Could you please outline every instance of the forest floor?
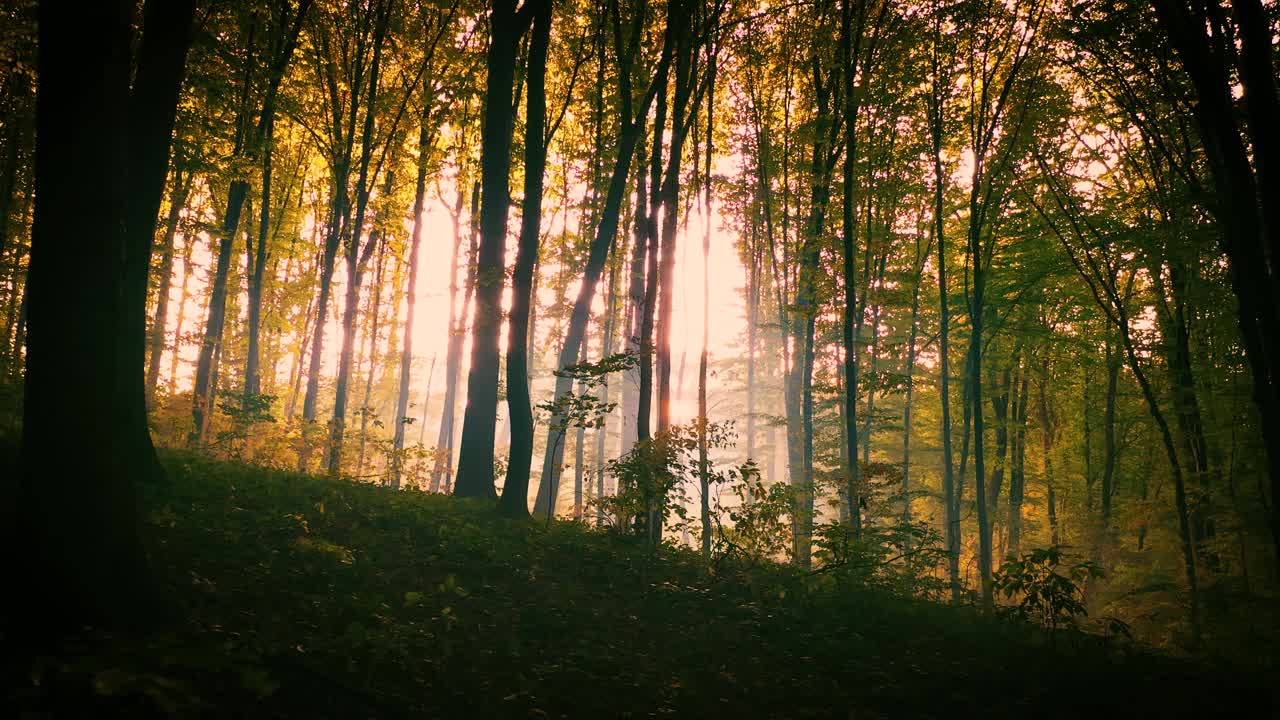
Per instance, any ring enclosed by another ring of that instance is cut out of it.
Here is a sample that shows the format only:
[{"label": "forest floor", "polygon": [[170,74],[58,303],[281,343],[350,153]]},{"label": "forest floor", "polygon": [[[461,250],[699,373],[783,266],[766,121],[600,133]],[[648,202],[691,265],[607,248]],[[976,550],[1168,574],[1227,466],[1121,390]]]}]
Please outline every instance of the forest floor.
[{"label": "forest floor", "polygon": [[167,453],[168,485],[144,488],[142,500],[152,563],[173,613],[167,630],[142,639],[99,636],[44,663],[5,705],[31,711],[31,716],[82,716],[87,697],[172,716],[351,718],[428,717],[774,717],[781,718],[1205,716],[1269,701],[1272,693],[1247,676],[1078,635],[1052,639],[1035,629],[952,607],[866,590],[834,589],[782,568],[710,576],[694,554],[665,550],[656,557],[628,539],[567,522],[505,521],[480,505],[442,496],[333,481]]}]

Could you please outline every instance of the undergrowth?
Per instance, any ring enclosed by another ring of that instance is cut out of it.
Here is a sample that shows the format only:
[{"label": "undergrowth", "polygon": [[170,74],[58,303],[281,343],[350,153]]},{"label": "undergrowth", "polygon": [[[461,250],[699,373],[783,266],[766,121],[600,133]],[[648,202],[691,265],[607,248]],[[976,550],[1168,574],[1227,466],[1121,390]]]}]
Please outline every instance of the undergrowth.
[{"label": "undergrowth", "polygon": [[1245,679],[1079,634],[1053,643],[1028,626],[954,607],[839,585],[783,566],[719,564],[710,573],[695,554],[663,546],[655,555],[639,541],[572,522],[502,520],[489,507],[448,497],[321,479],[168,453],[168,483],[142,489],[145,532],[167,622],[145,639],[92,635],[40,662],[13,690],[8,703],[30,716],[90,716],[89,703],[171,716],[352,718],[411,717],[990,717],[1202,714],[1255,702],[1264,694]]}]

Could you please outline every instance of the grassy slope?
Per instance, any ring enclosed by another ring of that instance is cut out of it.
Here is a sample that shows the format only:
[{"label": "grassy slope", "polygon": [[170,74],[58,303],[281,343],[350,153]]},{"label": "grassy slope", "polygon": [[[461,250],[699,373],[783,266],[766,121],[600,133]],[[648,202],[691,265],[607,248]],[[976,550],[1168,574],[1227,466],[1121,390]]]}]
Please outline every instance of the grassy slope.
[{"label": "grassy slope", "polygon": [[[1105,651],[1095,643],[1063,642],[1051,650],[1038,633],[953,608],[860,591],[839,593],[807,587],[805,581],[781,569],[732,580],[709,580],[692,557],[668,553],[654,560],[628,541],[566,523],[519,523],[496,519],[486,509],[446,497],[406,493],[213,462],[186,454],[167,456],[172,485],[143,492],[155,570],[168,590],[177,629],[145,641],[102,642],[51,678],[92,677],[99,692],[146,698],[180,716],[413,717],[959,717],[1086,716],[1191,714],[1245,702],[1246,686],[1167,659]],[[47,704],[47,689],[18,700],[27,707]]]}]

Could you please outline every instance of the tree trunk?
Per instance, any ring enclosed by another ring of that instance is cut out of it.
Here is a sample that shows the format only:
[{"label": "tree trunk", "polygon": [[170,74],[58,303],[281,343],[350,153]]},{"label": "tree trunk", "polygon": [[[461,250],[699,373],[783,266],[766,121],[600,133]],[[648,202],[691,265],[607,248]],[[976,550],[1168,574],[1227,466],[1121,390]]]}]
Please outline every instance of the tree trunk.
[{"label": "tree trunk", "polygon": [[482,172],[481,233],[477,262],[476,308],[472,331],[472,349],[455,494],[464,497],[496,499],[494,483],[494,447],[498,397],[499,341],[502,319],[501,297],[505,279],[504,263],[510,198],[509,175],[514,112],[512,97],[517,48],[522,31],[514,0],[494,0],[491,13],[481,157]]},{"label": "tree trunk", "polygon": [[[1254,400],[1260,416],[1273,498],[1280,497],[1280,360],[1280,291],[1277,287],[1276,258],[1280,256],[1280,144],[1274,140],[1274,129],[1280,121],[1280,100],[1277,95],[1271,25],[1261,0],[1233,0],[1231,6],[1240,29],[1239,38],[1224,41],[1225,32],[1205,33],[1206,24],[1218,25],[1221,7],[1188,6],[1181,0],[1154,0],[1158,23],[1169,35],[1195,90],[1194,112],[1211,174],[1216,205],[1213,211],[1221,232],[1221,243],[1229,261],[1231,286],[1237,299],[1237,315],[1244,347],[1252,375]],[[1276,553],[1280,556],[1280,502],[1271,502],[1271,529]],[[1237,122],[1239,112],[1233,94],[1237,81],[1243,89],[1247,134],[1243,138]],[[1250,162],[1251,149],[1257,168],[1256,174]],[[1234,61],[1235,67],[1226,66],[1227,59]]]},{"label": "tree trunk", "polygon": [[[363,275],[372,253],[379,243],[376,233],[362,246],[361,238],[371,187],[375,181],[376,167],[371,176],[369,167],[375,138],[375,114],[378,95],[381,58],[391,13],[390,5],[375,5],[371,10],[376,16],[372,45],[372,56],[367,86],[367,95],[356,186],[355,216],[348,233],[345,259],[348,271],[342,320],[343,333],[335,382],[335,398],[330,430],[327,470],[331,478],[340,475],[349,385],[355,349],[355,324]],[[393,173],[387,172],[386,194],[390,193]],[[351,102],[354,115],[356,102],[354,96]]]},{"label": "tree trunk", "polygon": [[[908,333],[908,348],[905,372],[905,391],[903,415],[903,444],[902,483],[901,487],[903,510],[902,520],[904,528],[909,528],[911,521],[910,455],[912,424],[912,408],[914,392],[914,373],[917,357],[917,343],[919,324],[919,306],[920,292],[924,277],[924,271],[932,244],[932,238],[928,244],[921,252],[918,245],[916,264],[918,268],[912,293],[911,316]],[[903,552],[909,551],[908,543],[904,543]]]},{"label": "tree trunk", "polygon": [[[26,592],[13,601],[25,621],[13,631],[37,645],[88,624],[127,625],[147,622],[151,591],[135,505],[134,482],[160,476],[146,424],[144,373],[146,285],[152,239],[167,170],[174,115],[189,42],[193,3],[178,2],[146,7],[133,91],[130,95],[132,4],[120,2],[87,6],[73,13],[57,3],[41,3],[38,9],[39,44],[35,178],[36,204],[28,282],[29,313],[23,428],[18,470],[14,539],[28,547],[19,560],[18,576]],[[77,452],[65,452],[68,433],[78,439]],[[64,492],[70,482],[84,485],[74,494]],[[92,58],[88,83],[83,59]]]},{"label": "tree trunk", "polygon": [[266,131],[264,136],[261,169],[261,187],[259,195],[260,215],[256,252],[248,250],[249,264],[247,276],[247,324],[248,346],[245,364],[242,406],[247,411],[254,398],[261,392],[260,381],[260,337],[262,301],[270,223],[274,115],[265,118]]},{"label": "tree trunk", "polygon": [[356,467],[356,477],[362,479],[364,475],[367,439],[368,421],[371,409],[372,386],[378,363],[377,359],[381,298],[386,258],[386,241],[380,237],[375,241],[378,247],[374,283],[370,290],[370,326],[366,333],[368,342],[366,356],[368,363],[368,370],[366,374],[363,401],[359,409],[360,417],[360,428]]},{"label": "tree trunk", "polygon": [[[412,210],[413,224],[409,259],[406,318],[400,359],[399,382],[396,410],[393,443],[394,451],[389,483],[393,489],[400,490],[406,425],[409,420],[408,409],[412,362],[418,270],[422,235],[422,220],[431,136],[427,122],[429,118],[425,112],[420,124],[414,201]],[[453,320],[453,296],[456,292],[456,282],[452,280],[456,273],[457,254],[460,237],[455,233],[452,255],[450,325]],[[424,417],[419,433],[425,432],[425,406],[424,402]]]},{"label": "tree trunk", "polygon": [[193,429],[189,439],[191,446],[203,445],[214,405],[212,377],[217,372],[213,362],[222,338],[226,315],[227,277],[229,272],[235,237],[238,231],[240,215],[249,186],[245,180],[232,181],[228,202],[221,228],[215,272],[211,283],[210,298],[204,333],[198,356],[193,394]]},{"label": "tree trunk", "polygon": [[[596,289],[606,261],[616,240],[622,203],[636,145],[644,131],[644,121],[652,104],[661,93],[664,98],[671,53],[670,30],[664,40],[663,52],[646,93],[633,116],[630,78],[635,49],[621,58],[619,69],[619,94],[622,122],[619,135],[618,150],[596,231],[590,247],[582,281],[572,309],[557,363],[559,369],[574,363],[586,334],[586,328]],[[557,495],[564,450],[563,418],[553,417],[548,421],[548,437],[544,454],[540,484],[535,501],[534,514],[540,516],[546,513],[549,500]],[[572,378],[557,377],[552,402],[558,401],[571,391]],[[637,413],[647,406],[642,387]],[[660,131],[654,133],[655,143],[660,153],[662,135]],[[664,102],[658,102],[658,116],[664,115]],[[638,428],[638,437],[648,438],[647,430]]]},{"label": "tree trunk", "polygon": [[[647,205],[646,172],[636,172],[636,184],[634,212],[634,234],[629,266],[629,282],[627,294],[627,312],[624,326],[626,351],[638,357],[642,351],[640,340],[645,298],[645,266],[647,247],[647,236],[645,231],[647,215]],[[630,451],[638,438],[637,422],[639,398],[640,370],[638,364],[623,372],[623,385],[621,441],[619,453],[624,454]],[[644,155],[645,151],[642,147],[639,154]]]},{"label": "tree trunk", "polygon": [[841,453],[846,463],[845,493],[850,525],[855,538],[860,537],[862,528],[860,505],[860,466],[858,462],[858,445],[857,402],[860,353],[855,340],[855,325],[859,324],[855,262],[857,222],[855,216],[854,173],[857,145],[853,37],[853,15],[852,0],[842,0],[840,40],[843,91],[845,98],[844,110],[846,126],[842,170],[842,234],[843,286],[842,338],[844,383],[843,404],[844,413],[843,424],[844,446]]},{"label": "tree trunk", "polygon": [[184,344],[182,331],[185,323],[185,310],[189,294],[188,290],[190,279],[193,273],[192,259],[196,238],[190,234],[185,234],[183,238],[183,262],[182,281],[180,288],[177,316],[175,323],[173,348],[170,360],[170,370],[167,383],[170,394],[176,393],[177,388],[177,380],[182,345]]},{"label": "tree trunk", "polygon": [[982,404],[982,384],[981,373],[983,328],[982,317],[984,272],[975,267],[974,278],[974,310],[971,318],[972,328],[970,350],[970,400],[973,416],[973,426],[975,491],[979,536],[979,554],[978,563],[981,586],[981,600],[985,609],[990,610],[994,607],[991,574],[991,558],[992,548],[990,523],[987,511],[985,477],[984,436],[984,412]]},{"label": "tree trunk", "polygon": [[1104,542],[1110,529],[1114,489],[1114,477],[1117,460],[1116,425],[1116,408],[1119,373],[1123,357],[1113,345],[1109,334],[1105,349],[1106,354],[1107,382],[1104,415],[1104,462],[1101,486],[1101,526]]},{"label": "tree trunk", "polygon": [[675,90],[670,110],[670,135],[666,168],[661,184],[660,196],[662,211],[658,302],[656,332],[657,413],[656,426],[658,433],[667,430],[671,424],[671,377],[672,373],[671,340],[675,294],[674,272],[680,216],[679,201],[680,170],[684,143],[687,136],[686,113],[693,93],[696,76],[696,49],[693,41],[690,9],[681,1],[668,3],[668,29],[674,37],[674,58]]},{"label": "tree trunk", "polygon": [[535,6],[528,56],[525,130],[524,187],[521,225],[512,283],[512,298],[509,316],[506,364],[507,397],[511,430],[507,472],[499,507],[504,514],[514,517],[528,516],[528,489],[533,451],[534,430],[530,391],[528,356],[531,306],[536,302],[533,292],[533,282],[537,267],[540,242],[541,216],[547,149],[545,144],[546,106],[545,80],[552,19],[552,4],[550,0],[542,0]]},{"label": "tree trunk", "polygon": [[950,322],[948,299],[944,193],[945,174],[942,163],[944,92],[941,79],[942,61],[938,46],[941,41],[939,10],[936,6],[931,53],[931,91],[929,101],[929,121],[934,181],[933,194],[933,212],[934,230],[937,246],[937,267],[939,291],[939,369],[941,414],[942,480],[946,545],[948,552],[948,573],[952,602],[959,602],[961,592],[959,560],[961,545],[959,502],[956,493],[951,435],[949,334]]},{"label": "tree trunk", "polygon": [[1024,363],[1020,370],[1020,378],[1013,404],[1014,429],[1011,439],[1011,461],[1009,485],[1009,508],[1007,555],[1014,556],[1019,555],[1022,526],[1022,508],[1025,486],[1025,440],[1027,420],[1030,366]]},{"label": "tree trunk", "polygon": [[[235,236],[238,230],[240,217],[249,186],[246,180],[234,179],[229,186],[227,203],[221,229],[221,236],[204,335],[198,356],[195,385],[193,389],[193,416],[194,428],[189,438],[190,445],[201,445],[204,441],[213,408],[217,372],[216,358],[220,357],[220,345],[226,318],[227,280]],[[238,131],[233,155],[251,159],[256,157],[273,117],[277,93],[289,61],[296,47],[302,24],[313,0],[300,0],[296,13],[290,18],[287,12],[279,16],[280,25],[273,30],[281,33],[270,57],[266,91],[262,96],[259,120],[251,130],[244,131],[251,123],[253,109],[247,106],[247,100],[242,100],[237,112],[237,121],[242,129]],[[246,50],[245,67],[250,67],[254,50],[249,46]],[[245,77],[242,89],[247,99],[249,78]]]},{"label": "tree trunk", "polygon": [[[180,168],[174,172],[174,187],[170,197],[170,205],[161,252],[162,260],[158,278],[157,299],[149,340],[150,347],[145,384],[148,398],[153,398],[158,384],[161,361],[165,346],[165,332],[167,324],[169,301],[177,228],[194,179],[194,172],[187,171],[184,176]],[[175,354],[178,341],[175,336]]]},{"label": "tree trunk", "polygon": [[453,455],[456,411],[463,339],[467,325],[474,292],[476,273],[474,261],[478,243],[478,216],[480,183],[473,183],[471,198],[471,224],[464,297],[461,312],[455,318],[454,303],[457,293],[457,256],[461,241],[459,218],[464,195],[463,190],[459,187],[454,211],[451,216],[453,220],[454,244],[452,270],[450,284],[450,334],[446,355],[446,388],[437,443],[437,453],[430,486],[431,492],[449,491],[454,475]]},{"label": "tree trunk", "polygon": [[707,427],[708,422],[707,391],[708,356],[710,308],[709,265],[710,260],[712,188],[712,164],[714,144],[714,116],[716,61],[715,49],[711,48],[708,53],[709,90],[707,96],[707,119],[704,175],[704,197],[703,208],[704,230],[702,242],[703,258],[703,329],[698,373],[698,402],[699,422],[698,426],[699,474],[701,497],[701,548],[704,561],[711,562],[712,528],[710,502],[711,486],[709,474]]},{"label": "tree trunk", "polygon": [[[621,257],[615,257],[611,266],[607,290],[606,321],[603,331],[602,350],[601,355],[605,359],[613,354],[615,330],[617,318],[617,284],[619,271],[621,264]],[[595,463],[597,512],[596,523],[598,527],[603,527],[605,520],[604,508],[600,502],[605,496],[605,489],[607,424],[603,421],[596,429]],[[601,388],[601,403],[607,407],[610,402],[610,386],[606,381]]]}]

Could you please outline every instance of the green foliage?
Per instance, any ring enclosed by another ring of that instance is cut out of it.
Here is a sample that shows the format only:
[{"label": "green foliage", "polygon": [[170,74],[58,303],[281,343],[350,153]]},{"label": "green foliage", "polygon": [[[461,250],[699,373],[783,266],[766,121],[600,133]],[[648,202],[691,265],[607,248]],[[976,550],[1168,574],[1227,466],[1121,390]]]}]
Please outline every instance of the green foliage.
[{"label": "green foliage", "polygon": [[1084,582],[1104,577],[1103,569],[1095,562],[1087,560],[1076,562],[1064,552],[1065,548],[1060,545],[1034,550],[1019,557],[1010,557],[993,575],[994,590],[1008,599],[1017,596],[1019,601],[1012,608],[1016,617],[1043,625],[1052,632],[1062,627],[1077,628],[1078,619],[1087,615],[1083,594]]},{"label": "green foliage", "polygon": [[878,588],[902,595],[942,600],[946,589],[945,576],[946,550],[941,537],[931,526],[922,522],[864,526],[860,537],[855,537],[847,523],[831,522],[818,525],[815,529],[816,556],[823,565],[814,573],[841,588]]},{"label": "green foliage", "polygon": [[[615,494],[595,501],[616,528],[624,528],[634,524],[633,529],[655,538],[648,530],[657,518],[663,518],[664,526],[677,530],[694,530],[687,507],[690,503],[689,485],[699,479],[699,436],[704,433],[708,450],[730,448],[734,443],[733,421],[710,423],[700,418],[685,424],[674,425],[651,438],[637,442],[628,453],[608,462],[607,471],[618,482]],[[749,460],[738,466],[722,468],[708,462],[708,485],[714,487],[732,482],[747,483],[760,478],[755,463]]]},{"label": "green foliage", "polygon": [[569,392],[535,406],[550,415],[552,426],[561,431],[571,427],[592,428],[602,428],[608,415],[618,406],[616,402],[605,402],[590,392],[605,383],[609,374],[624,371],[634,367],[639,362],[638,354],[631,352],[624,352],[611,355],[598,361],[581,363],[567,366],[553,372],[555,376],[573,379],[581,390]]},{"label": "green foliage", "polygon": [[275,423],[276,419],[272,414],[272,408],[277,396],[265,394],[246,394],[220,389],[217,407],[230,420],[230,427],[218,433],[217,445],[228,446],[246,440],[255,426],[262,423]]},{"label": "green foliage", "polygon": [[[765,485],[753,461],[748,461],[738,471],[728,487],[737,502],[733,508],[718,507],[716,513],[717,531],[713,550],[718,558],[739,560],[751,565],[784,559],[792,544],[792,529],[789,517],[794,503],[794,487],[784,483]],[[720,523],[720,515],[727,515],[732,522],[731,527]]]}]

